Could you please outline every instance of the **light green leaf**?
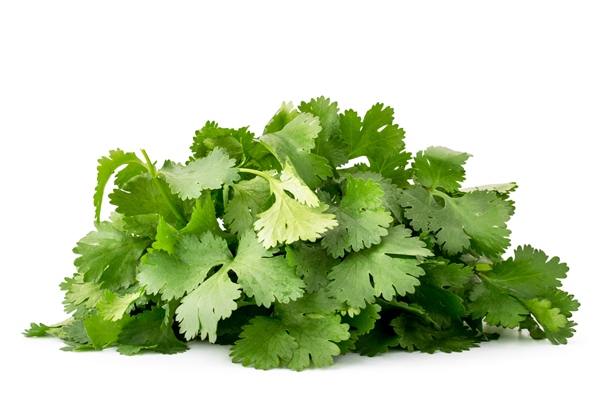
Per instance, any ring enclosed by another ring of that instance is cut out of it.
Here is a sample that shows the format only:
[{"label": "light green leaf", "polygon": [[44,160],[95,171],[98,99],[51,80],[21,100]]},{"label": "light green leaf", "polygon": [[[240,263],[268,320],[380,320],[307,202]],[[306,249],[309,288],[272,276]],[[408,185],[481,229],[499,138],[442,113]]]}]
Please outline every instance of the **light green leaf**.
[{"label": "light green leaf", "polygon": [[123,318],[133,304],[144,294],[143,290],[138,290],[134,292],[125,294],[120,296],[113,292],[106,289],[105,294],[104,301],[98,303],[97,306],[99,316],[107,320],[116,321]]},{"label": "light green leaf", "polygon": [[230,184],[239,179],[238,169],[234,167],[235,161],[229,157],[226,151],[221,148],[217,148],[210,153],[206,157],[197,159],[184,166],[173,163],[168,163],[158,172],[163,175],[169,184],[173,193],[177,194],[182,199],[192,199],[199,198],[204,190],[209,189],[219,189],[225,184]]},{"label": "light green leaf", "polygon": [[240,285],[233,283],[227,274],[228,269],[222,268],[190,293],[184,297],[180,305],[176,311],[176,319],[180,324],[180,330],[184,334],[186,339],[190,340],[199,335],[202,340],[207,338],[212,344],[216,341],[217,324],[219,320],[229,317],[237,307],[235,300],[239,298],[242,294]]},{"label": "light green leaf", "polygon": [[326,158],[321,157],[311,152],[315,145],[315,140],[322,128],[319,124],[318,118],[306,113],[301,113],[279,131],[262,135],[260,141],[265,144],[272,154],[276,156],[282,167],[289,163],[293,165],[298,174],[301,178],[309,187],[313,188],[319,185],[322,179],[325,179],[332,174],[331,169]]},{"label": "light green leaf", "polygon": [[[258,234],[259,241],[267,248],[275,247],[279,244],[293,243],[298,240],[315,241],[325,232],[338,224],[333,214],[325,213],[328,208],[325,204],[315,207],[310,205],[319,204],[315,194],[295,177],[291,165],[286,165],[283,176],[284,181],[262,174],[260,175],[269,181],[271,190],[275,198],[273,205],[265,211],[257,215],[258,219],[253,225]],[[297,199],[289,196],[286,191],[290,191]]]}]

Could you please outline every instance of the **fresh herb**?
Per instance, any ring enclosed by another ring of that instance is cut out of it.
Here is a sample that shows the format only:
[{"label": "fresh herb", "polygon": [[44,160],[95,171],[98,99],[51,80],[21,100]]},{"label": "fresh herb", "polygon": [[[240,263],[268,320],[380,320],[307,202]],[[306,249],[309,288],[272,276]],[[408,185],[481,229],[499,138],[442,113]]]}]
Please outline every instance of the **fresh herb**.
[{"label": "fresh herb", "polygon": [[[460,187],[465,178],[464,165],[471,155],[441,147],[431,147],[412,155],[405,151],[404,130],[394,123],[393,109],[377,103],[361,118],[353,109],[341,113],[336,103],[320,96],[295,108],[285,102],[258,138],[246,128],[228,129],[209,122],[194,135],[190,159],[183,163],[166,161],[159,169],[143,149],[140,156],[117,149],[99,160],[97,184],[94,195],[96,227],[76,244],[75,274],[61,283],[68,320],[55,325],[32,324],[25,336],[56,336],[68,343],[67,350],[99,350],[114,346],[120,354],[132,355],[145,351],[173,354],[188,350],[186,342],[198,339],[231,346],[232,361],[264,370],[284,366],[295,370],[332,365],[335,356],[354,351],[371,357],[392,348],[430,353],[464,351],[499,336],[486,331],[487,325],[527,330],[533,338],[564,345],[575,331],[572,315],[580,303],[559,288],[569,268],[557,259],[527,245],[518,247],[510,258],[502,257],[510,245],[507,222],[515,210],[510,194],[518,187],[513,183],[468,189]],[[100,218],[105,196],[115,208],[108,221]],[[104,194],[112,176],[115,184],[111,194]]]}]

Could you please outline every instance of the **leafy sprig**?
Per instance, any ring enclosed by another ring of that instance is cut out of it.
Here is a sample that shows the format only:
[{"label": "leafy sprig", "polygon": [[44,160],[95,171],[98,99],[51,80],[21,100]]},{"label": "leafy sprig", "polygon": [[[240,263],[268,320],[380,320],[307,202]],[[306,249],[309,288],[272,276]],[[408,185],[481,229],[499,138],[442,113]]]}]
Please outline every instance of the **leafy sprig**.
[{"label": "leafy sprig", "polygon": [[[517,188],[514,183],[463,188],[466,162],[472,155],[435,146],[412,155],[404,149],[404,130],[394,123],[394,110],[378,102],[361,117],[355,110],[340,111],[336,103],[320,96],[296,107],[284,102],[259,137],[246,128],[223,128],[210,121],[194,134],[190,158],[182,163],[166,160],[159,169],[143,149],[139,155],[118,149],[99,159],[97,182],[93,197],[95,228],[76,244],[75,272],[62,283],[65,312],[71,316],[56,325],[34,324],[24,332],[27,337],[57,336],[73,351],[98,350],[114,346],[124,356],[147,351],[171,354],[187,351],[187,341],[200,340],[231,345],[232,361],[262,369],[285,367],[297,370],[331,365],[336,357],[353,351],[370,357],[395,349],[433,353],[466,351],[498,336],[487,331],[487,325],[528,331],[533,339],[545,339],[554,344],[565,344],[575,331],[572,316],[580,304],[560,288],[569,268],[558,259],[528,245],[518,246],[512,256],[504,257],[510,245],[508,222],[515,210],[510,195]],[[108,219],[101,219],[105,196],[115,208]],[[104,194],[113,175],[114,187]]]}]

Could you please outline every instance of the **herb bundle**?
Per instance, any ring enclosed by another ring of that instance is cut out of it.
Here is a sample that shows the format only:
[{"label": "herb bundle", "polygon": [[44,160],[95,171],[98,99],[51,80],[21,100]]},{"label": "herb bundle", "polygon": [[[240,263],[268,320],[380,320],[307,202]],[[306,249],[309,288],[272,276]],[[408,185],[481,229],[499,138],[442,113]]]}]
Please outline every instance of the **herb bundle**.
[{"label": "herb bundle", "polygon": [[[486,325],[527,330],[533,339],[546,339],[555,344],[565,344],[575,331],[571,316],[580,304],[560,287],[569,267],[530,245],[518,246],[511,257],[503,257],[510,244],[507,222],[515,210],[510,194],[518,187],[512,183],[462,189],[469,154],[432,146],[413,155],[405,151],[403,129],[394,123],[393,109],[377,103],[361,117],[353,109],[341,113],[336,103],[321,96],[295,107],[285,102],[258,137],[246,128],[228,129],[210,121],[194,134],[190,158],[184,163],[165,161],[160,169],[147,155],[117,150],[100,159],[94,198],[96,227],[76,244],[75,274],[61,283],[68,320],[55,325],[33,324],[23,333],[27,336],[55,336],[67,343],[67,350],[99,350],[114,346],[120,354],[133,355],[147,350],[171,355],[188,349],[186,342],[198,339],[231,346],[232,361],[264,370],[284,366],[294,370],[332,365],[335,356],[353,352],[372,357],[394,348],[431,353],[464,351],[499,336],[486,332]],[[108,220],[101,220],[102,203],[106,196],[115,209]],[[111,178],[115,178],[111,194],[104,195]]]}]

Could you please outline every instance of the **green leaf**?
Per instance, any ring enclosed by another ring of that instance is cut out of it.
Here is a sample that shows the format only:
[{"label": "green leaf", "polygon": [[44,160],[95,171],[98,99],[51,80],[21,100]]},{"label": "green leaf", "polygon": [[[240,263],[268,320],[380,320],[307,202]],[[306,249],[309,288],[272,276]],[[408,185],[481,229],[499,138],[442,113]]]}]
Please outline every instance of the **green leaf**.
[{"label": "green leaf", "polygon": [[426,272],[426,277],[427,281],[437,286],[447,288],[462,288],[465,284],[469,283],[473,274],[473,269],[465,264],[458,263],[454,263],[449,260],[439,257],[435,259],[429,259],[420,265]]},{"label": "green leaf", "polygon": [[426,232],[430,230],[430,224],[431,214],[436,211],[441,210],[442,208],[431,194],[421,186],[417,186],[403,190],[399,198],[399,202],[404,208],[404,216],[410,220],[410,225],[416,230]]},{"label": "green leaf", "polygon": [[48,331],[53,328],[42,323],[39,324],[35,323],[31,323],[30,328],[26,329],[23,333],[24,336],[29,337],[41,337],[48,336]]},{"label": "green leaf", "polygon": [[497,286],[519,293],[519,295],[525,298],[530,298],[545,292],[549,289],[559,288],[562,284],[560,280],[565,278],[568,271],[568,267],[565,263],[561,263],[558,257],[551,258],[542,251],[527,245],[525,246],[520,246],[514,251],[514,256],[493,266],[492,270],[481,275],[486,276],[486,281],[490,281]]},{"label": "green leaf", "polygon": [[209,189],[219,189],[225,184],[231,185],[234,181],[239,180],[238,169],[234,167],[236,161],[231,159],[225,150],[221,148],[217,148],[210,153],[206,157],[197,159],[184,166],[174,163],[167,163],[158,173],[163,175],[168,183],[173,193],[177,194],[182,199],[194,199],[199,198],[204,190]]},{"label": "green leaf", "polygon": [[[558,319],[553,322],[550,310],[547,306],[551,305],[551,301],[544,301],[545,295],[561,285],[560,279],[566,277],[567,267],[555,257],[549,260],[546,254],[529,246],[519,247],[515,251],[514,256],[493,266],[492,270],[488,272],[479,272],[482,281],[475,286],[470,296],[472,314],[475,319],[485,316],[486,322],[491,325],[499,325],[511,328],[517,327],[527,316],[531,312],[540,316],[539,323],[550,323],[544,328],[552,330],[557,323]],[[562,297],[557,297],[558,303],[566,305],[569,309],[569,302],[562,303]],[[562,327],[567,325],[563,322]]]},{"label": "green leaf", "polygon": [[466,153],[454,151],[444,147],[429,147],[425,151],[418,152],[412,165],[415,182],[425,187],[434,189],[441,188],[451,192],[458,190],[461,182],[465,180],[465,171],[463,167],[470,155]]},{"label": "green leaf", "polygon": [[294,108],[293,103],[291,102],[282,102],[281,106],[277,112],[266,125],[263,132],[263,136],[265,134],[273,133],[281,131],[284,127],[292,121],[300,114],[298,110]]},{"label": "green leaf", "polygon": [[379,156],[375,158],[368,158],[369,166],[369,170],[379,174],[385,178],[390,180],[395,185],[400,188],[408,187],[412,171],[406,167],[411,157],[410,153],[403,151],[399,153],[387,156]]},{"label": "green leaf", "polygon": [[314,245],[301,242],[297,242],[286,247],[286,258],[289,264],[295,267],[298,275],[302,278],[306,285],[306,292],[311,293],[316,292],[326,287],[329,282],[328,274],[330,273],[333,266],[339,264],[340,260],[332,257],[328,254],[325,249],[318,245]]},{"label": "green leaf", "polygon": [[407,293],[412,293],[419,284],[418,277],[426,273],[419,266],[418,256],[425,257],[430,256],[431,252],[425,248],[425,244],[415,237],[411,237],[411,231],[400,225],[389,230],[389,234],[383,238],[381,244],[356,252],[349,253],[340,264],[333,267],[329,276],[331,283],[328,288],[337,300],[345,302],[352,308],[364,308],[367,303],[373,303],[378,296],[390,301],[396,294],[403,296]]},{"label": "green leaf", "polygon": [[512,208],[509,202],[499,197],[492,192],[477,191],[466,193],[463,197],[455,198],[444,196],[445,206],[441,209],[437,209],[431,212],[429,224],[431,230],[435,233],[438,244],[450,255],[456,254],[472,246],[476,250],[487,256],[494,257],[501,255],[510,245],[509,235],[510,231],[506,224],[512,213]]},{"label": "green leaf", "polygon": [[458,320],[468,315],[461,297],[455,294],[450,291],[430,283],[425,279],[421,278],[421,284],[415,288],[414,294],[409,294],[408,297],[412,303],[420,305],[430,314],[437,314]]},{"label": "green leaf", "polygon": [[130,320],[129,315],[116,321],[108,320],[96,315],[86,317],[84,321],[84,326],[91,343],[96,350],[100,350],[104,348],[115,344],[118,342],[118,338],[123,328]]},{"label": "green leaf", "polygon": [[319,118],[319,123],[322,128],[315,140],[315,146],[312,152],[317,155],[327,159],[332,168],[338,167],[348,162],[348,151],[346,143],[341,140],[339,122],[339,110],[337,102],[331,102],[329,99],[322,96],[307,102],[302,102],[298,108],[301,112],[311,114]]},{"label": "green leaf", "polygon": [[252,228],[258,214],[263,211],[263,206],[269,197],[270,193],[269,183],[260,177],[256,177],[250,180],[243,180],[232,185],[233,193],[232,199],[228,201],[225,207],[225,212],[223,216],[223,221],[233,233],[238,234]]},{"label": "green leaf", "polygon": [[235,159],[238,164],[244,162],[249,156],[249,152],[255,144],[254,139],[254,134],[245,127],[238,129],[223,128],[218,126],[217,122],[208,121],[203,128],[195,132],[192,146],[190,148],[195,159],[206,157],[211,152],[217,148],[222,148],[226,150],[229,157]]},{"label": "green leaf", "polygon": [[[109,195],[110,203],[116,206],[115,211],[125,216],[129,217],[152,214],[159,215],[171,224],[176,224],[177,218],[172,212],[149,173],[144,173],[133,178],[126,183],[120,188],[116,189]],[[175,196],[171,196],[171,201],[181,207],[181,201]],[[157,183],[167,189],[167,184],[161,177]]]},{"label": "green leaf", "polygon": [[332,174],[331,169],[326,159],[311,152],[315,145],[315,140],[322,128],[319,124],[318,118],[306,113],[301,113],[279,131],[262,135],[260,141],[265,144],[272,154],[276,156],[282,167],[289,163],[294,167],[300,177],[309,187],[313,188],[319,185],[322,179],[325,179]]},{"label": "green leaf", "polygon": [[358,251],[364,248],[369,248],[373,245],[381,242],[381,238],[389,233],[386,228],[394,221],[390,213],[385,211],[381,198],[385,195],[380,185],[370,180],[366,181],[348,176],[339,207],[333,209],[339,224],[323,236],[322,244],[333,257],[341,257],[348,251]]},{"label": "green leaf", "polygon": [[369,170],[365,171],[361,171],[352,173],[353,178],[369,181],[370,180],[378,184],[383,192],[383,196],[381,198],[382,204],[385,210],[391,213],[395,218],[398,221],[402,220],[403,215],[403,211],[400,205],[400,198],[403,193],[390,179],[384,178],[381,174]]},{"label": "green leaf", "polygon": [[[177,244],[173,255],[162,252],[153,251],[145,257],[140,267],[139,281],[149,293],[160,294],[164,300],[182,299],[181,305],[175,312],[187,339],[191,339],[200,332],[203,339],[207,336],[212,343],[216,340],[217,321],[228,317],[238,307],[234,301],[241,296],[241,288],[249,297],[254,297],[256,304],[268,307],[276,300],[283,303],[300,297],[303,293],[304,283],[295,273],[295,269],[289,265],[283,256],[274,256],[273,251],[265,249],[258,241],[254,233],[250,231],[242,235],[234,258],[225,241],[207,232],[199,240],[194,236],[188,234],[183,236]],[[237,283],[233,283],[227,272],[233,271],[237,277]],[[207,276],[213,267],[221,266],[213,276]]]},{"label": "green leaf", "polygon": [[188,350],[188,346],[176,337],[172,327],[172,315],[163,307],[154,307],[151,309],[143,312],[132,317],[122,329],[117,339],[119,344],[118,349],[119,353],[127,355],[131,355],[136,354],[143,350],[149,349],[164,354],[174,354],[183,352]]},{"label": "green leaf", "polygon": [[393,123],[394,117],[394,112],[392,108],[386,107],[381,103],[377,103],[370,109],[366,113],[363,121],[354,110],[348,110],[340,115],[340,129],[343,140],[347,143],[349,153],[348,158],[352,159],[363,156],[378,160],[384,157],[394,156],[404,149],[404,130]]},{"label": "green leaf", "polygon": [[233,283],[227,274],[227,268],[222,268],[183,298],[180,305],[176,311],[176,319],[180,324],[180,329],[188,341],[199,335],[202,340],[207,338],[212,344],[216,341],[217,324],[219,320],[227,318],[237,307],[235,300],[241,296],[241,289],[240,285]]},{"label": "green leaf", "polygon": [[434,232],[437,242],[447,254],[454,255],[471,247],[485,255],[492,257],[496,257],[502,254],[510,244],[508,237],[510,233],[506,224],[513,212],[512,202],[493,192],[483,191],[475,191],[467,193],[460,197],[452,197],[440,192],[429,192],[419,186],[409,189],[405,189],[400,197],[400,202],[405,209],[405,216],[411,220],[411,226],[417,230]]},{"label": "green leaf", "polygon": [[355,343],[355,351],[364,356],[373,357],[377,355],[386,353],[391,348],[397,347],[400,343],[401,338],[397,335],[389,324],[389,320],[380,320],[382,319],[376,321],[374,327],[366,333],[359,336]]},{"label": "green leaf", "polygon": [[214,201],[211,197],[209,192],[202,194],[200,198],[196,199],[195,206],[188,224],[178,232],[182,234],[187,233],[193,233],[200,236],[203,233],[208,231],[216,235],[223,235],[223,231],[221,229],[217,218]]},{"label": "green leaf", "polygon": [[294,267],[290,266],[284,256],[274,256],[272,250],[266,249],[258,242],[254,232],[248,231],[241,236],[235,259],[226,266],[235,272],[238,278],[238,283],[248,296],[254,297],[257,305],[268,307],[274,302],[286,303],[302,296],[304,292],[304,283],[296,274]]},{"label": "green leaf", "polygon": [[153,251],[144,256],[140,265],[137,278],[141,285],[145,286],[147,292],[153,294],[160,294],[163,299],[167,301],[174,299],[178,299],[191,292],[203,282],[213,267],[227,263],[232,257],[226,243],[222,238],[216,237],[209,232],[205,232],[199,239],[194,234],[182,234],[175,247],[173,255],[163,251]]},{"label": "green leaf", "polygon": [[437,351],[441,351],[446,353],[467,351],[475,347],[479,347],[480,338],[478,337],[477,332],[471,330],[460,321],[447,328],[443,329],[437,329],[429,325],[423,324],[423,322],[417,318],[402,315],[391,322],[393,328],[399,338],[399,346],[410,352],[417,350],[431,354]]},{"label": "green leaf", "polygon": [[[130,152],[126,153],[119,149],[110,151],[109,157],[103,157],[98,160],[97,175],[97,185],[94,194],[94,201],[96,222],[100,222],[100,218],[101,208],[103,200],[105,188],[114,172],[123,165],[134,164],[144,164],[135,154]],[[139,169],[129,170],[128,171],[134,171],[134,174],[123,174],[120,178],[120,182],[126,181],[125,177],[130,178],[141,171]]]},{"label": "green leaf", "polygon": [[256,368],[267,369],[286,364],[288,368],[299,371],[308,367],[312,364],[317,367],[323,367],[333,364],[333,357],[340,354],[340,348],[336,343],[349,339],[348,325],[342,323],[339,315],[335,314],[335,309],[329,310],[326,306],[319,314],[315,312],[314,305],[323,300],[323,292],[307,295],[300,299],[286,304],[276,304],[273,317],[258,317],[251,321],[250,325],[245,327],[242,335],[232,348],[232,354],[235,362],[241,362],[247,366],[252,365]]},{"label": "green leaf", "polygon": [[176,228],[169,224],[159,215],[159,221],[157,227],[157,231],[155,240],[152,244],[152,248],[158,250],[162,250],[170,254],[174,254],[176,244],[179,238],[179,232]]},{"label": "green leaf", "polygon": [[533,298],[534,299],[525,300],[525,304],[535,318],[545,329],[544,331],[557,332],[562,328],[566,327],[568,322],[566,316],[562,314],[560,308],[553,308],[550,300]]},{"label": "green leaf", "polygon": [[231,350],[232,361],[247,366],[254,366],[254,368],[266,370],[278,367],[282,364],[287,364],[292,358],[293,350],[299,348],[295,340],[288,332],[284,323],[280,318],[259,316],[251,320],[249,324],[244,326],[239,340],[232,346]]},{"label": "green leaf", "polygon": [[73,278],[65,278],[65,281],[60,284],[60,289],[66,292],[63,303],[65,306],[65,310],[68,314],[77,309],[79,305],[83,305],[87,309],[95,308],[98,303],[104,300],[104,293],[105,291],[100,283],[92,282],[85,282],[84,277],[82,273],[76,273]]},{"label": "green leaf", "polygon": [[134,284],[137,271],[137,265],[143,253],[149,245],[148,240],[128,235],[116,229],[108,222],[102,222],[96,225],[97,230],[91,232],[79,241],[73,251],[80,256],[75,259],[74,263],[80,273],[84,274],[85,281],[100,283],[103,288],[114,290]]},{"label": "green leaf", "polygon": [[352,316],[348,315],[342,318],[342,321],[349,324],[351,327],[355,328],[358,334],[363,335],[369,332],[375,328],[376,321],[381,318],[379,314],[381,310],[381,306],[377,304],[368,304],[365,308],[360,310],[359,313]]},{"label": "green leaf", "polygon": [[[288,244],[300,240],[314,242],[326,231],[338,225],[334,214],[324,213],[328,209],[328,205],[320,205],[319,201],[315,194],[298,179],[289,163],[284,169],[280,180],[268,176],[271,190],[275,198],[273,205],[268,209],[257,215],[258,219],[253,225],[258,234],[259,241],[267,248],[275,247],[279,244]],[[290,197],[286,192],[290,192],[295,198]]]},{"label": "green leaf", "polygon": [[142,290],[138,289],[137,291],[125,294],[121,296],[109,290],[105,290],[104,301],[97,303],[98,315],[103,318],[114,322],[124,317],[130,310],[132,306],[144,293]]}]

